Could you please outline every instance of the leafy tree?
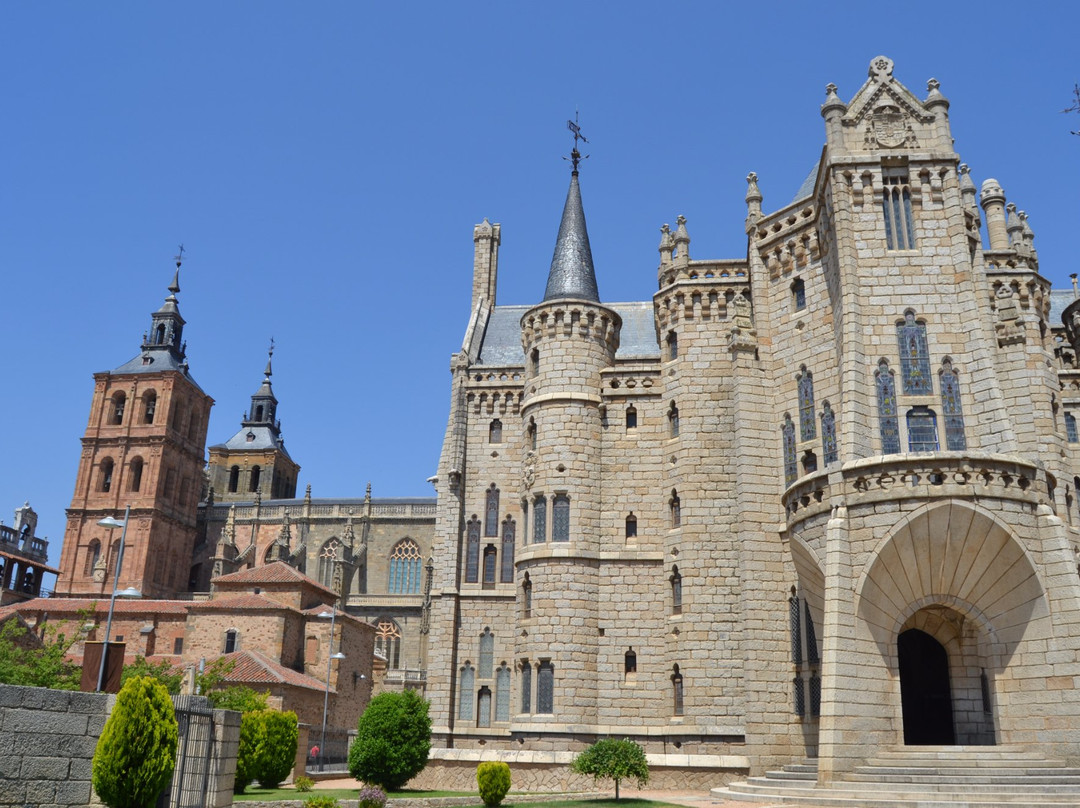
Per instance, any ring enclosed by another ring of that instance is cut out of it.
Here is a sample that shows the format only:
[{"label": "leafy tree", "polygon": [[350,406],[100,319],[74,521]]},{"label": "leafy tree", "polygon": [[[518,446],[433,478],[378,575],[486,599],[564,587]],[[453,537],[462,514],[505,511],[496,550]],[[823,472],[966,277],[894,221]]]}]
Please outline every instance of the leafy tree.
[{"label": "leafy tree", "polygon": [[615,779],[615,799],[619,801],[619,787],[621,779],[635,779],[639,788],[647,784],[649,777],[648,767],[644,750],[635,742],[628,740],[604,739],[595,743],[574,758],[570,769],[576,773],[592,776],[596,779]]},{"label": "leafy tree", "polygon": [[288,776],[295,765],[298,741],[298,722],[296,714],[290,711],[264,710],[247,714],[256,718],[257,730],[255,741],[253,775],[262,788],[277,788]]},{"label": "leafy tree", "polygon": [[478,764],[476,775],[480,796],[485,805],[489,808],[494,808],[499,805],[510,789],[511,783],[511,775],[509,766],[505,762],[497,761],[488,761]]},{"label": "leafy tree", "polygon": [[215,708],[220,709],[232,710],[244,713],[266,710],[269,691],[260,694],[251,688],[244,685],[232,685],[219,690],[212,690],[205,693]]},{"label": "leafy tree", "polygon": [[234,782],[234,793],[243,793],[247,786],[255,779],[257,743],[261,724],[260,712],[249,712],[242,715],[240,731],[236,771]]},{"label": "leafy tree", "polygon": [[232,671],[236,664],[235,660],[223,656],[217,658],[204,668],[204,671],[195,677],[196,681],[197,692],[213,699],[211,693],[221,687],[227,675]]},{"label": "leafy tree", "polygon": [[111,808],[150,808],[169,781],[174,769],[178,738],[178,728],[171,699],[164,685],[151,677],[132,678],[122,688],[97,744],[92,764],[92,784],[100,799]]},{"label": "leafy tree", "polygon": [[358,722],[358,735],[350,747],[348,761],[350,774],[358,780],[379,786],[388,791],[397,791],[426,766],[430,749],[431,722],[428,713],[428,703],[412,690],[401,692],[385,692],[373,698]]},{"label": "leafy tree", "polygon": [[131,679],[146,676],[150,676],[163,684],[171,695],[179,694],[184,677],[183,670],[174,666],[171,662],[163,660],[152,664],[139,654],[132,663],[124,666],[121,678],[121,687]]},{"label": "leafy tree", "polygon": [[[81,678],[81,667],[67,658],[67,654],[71,647],[86,635],[83,629],[71,630],[66,623],[59,627],[47,624],[41,637],[34,634],[18,616],[13,615],[0,626],[0,683],[24,686],[31,686],[65,690],[78,690]],[[79,626],[85,623],[84,614],[80,612]]]}]

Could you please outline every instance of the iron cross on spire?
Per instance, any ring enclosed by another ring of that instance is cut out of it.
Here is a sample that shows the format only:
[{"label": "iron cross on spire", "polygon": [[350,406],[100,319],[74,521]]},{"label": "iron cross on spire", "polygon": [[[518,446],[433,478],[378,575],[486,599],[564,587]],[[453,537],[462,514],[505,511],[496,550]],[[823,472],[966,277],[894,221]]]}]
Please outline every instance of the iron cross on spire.
[{"label": "iron cross on spire", "polygon": [[178,249],[178,254],[174,256],[176,263],[177,269],[181,266],[185,249],[181,242]]},{"label": "iron cross on spire", "polygon": [[573,170],[576,174],[581,159],[587,159],[589,155],[582,156],[577,147],[578,139],[585,143],[589,142],[585,136],[581,132],[578,121],[579,113],[575,109],[575,119],[567,121],[568,129],[574,134],[574,146],[570,158],[565,157],[562,159],[569,159],[573,165]]}]

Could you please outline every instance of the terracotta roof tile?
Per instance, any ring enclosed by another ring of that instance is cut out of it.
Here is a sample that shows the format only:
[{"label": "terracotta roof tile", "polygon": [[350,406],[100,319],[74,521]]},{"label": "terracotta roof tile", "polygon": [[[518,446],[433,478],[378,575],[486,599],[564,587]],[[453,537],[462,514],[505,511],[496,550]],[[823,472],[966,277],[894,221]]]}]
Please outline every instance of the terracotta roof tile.
[{"label": "terracotta roof tile", "polygon": [[275,584],[279,583],[304,584],[328,593],[336,597],[332,590],[328,589],[284,562],[276,561],[265,565],[220,576],[212,580],[212,584]]},{"label": "terracotta roof tile", "polygon": [[[321,693],[326,691],[326,683],[286,667],[258,652],[246,650],[223,656],[225,659],[234,660],[236,664],[223,680],[229,683],[274,685],[283,684],[317,691]],[[331,686],[330,693],[336,693],[335,689]]]},{"label": "terracotta roof tile", "polygon": [[[96,604],[93,613],[103,615],[109,611],[109,595],[92,598],[38,598],[5,607],[0,612],[0,616],[14,612],[25,613],[47,612],[51,615],[69,613],[73,615],[78,611],[90,609],[91,605]],[[152,614],[185,615],[194,602],[175,600],[151,600],[116,598],[114,610],[114,614]]]},{"label": "terracotta roof tile", "polygon": [[202,601],[190,604],[190,611],[212,611],[223,610],[227,611],[244,610],[268,610],[298,612],[297,609],[260,595],[250,594],[240,594],[233,596],[219,597],[206,601]]}]

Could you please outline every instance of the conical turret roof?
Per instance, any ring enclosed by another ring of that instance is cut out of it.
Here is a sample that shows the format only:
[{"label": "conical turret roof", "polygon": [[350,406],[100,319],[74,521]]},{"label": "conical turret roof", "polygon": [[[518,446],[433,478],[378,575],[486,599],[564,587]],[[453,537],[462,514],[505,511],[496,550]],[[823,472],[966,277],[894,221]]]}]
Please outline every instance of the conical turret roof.
[{"label": "conical turret roof", "polygon": [[574,170],[572,174],[543,301],[568,298],[600,302],[578,179],[578,171]]}]

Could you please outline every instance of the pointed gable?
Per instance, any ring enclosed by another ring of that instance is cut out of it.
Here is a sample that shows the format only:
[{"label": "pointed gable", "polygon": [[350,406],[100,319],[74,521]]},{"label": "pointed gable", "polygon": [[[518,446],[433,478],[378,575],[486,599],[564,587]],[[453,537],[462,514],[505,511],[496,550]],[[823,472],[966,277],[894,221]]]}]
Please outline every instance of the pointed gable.
[{"label": "pointed gable", "polygon": [[214,578],[211,582],[214,600],[245,594],[260,595],[295,609],[308,609],[319,604],[330,604],[337,600],[337,594],[287,564],[279,561]]}]

